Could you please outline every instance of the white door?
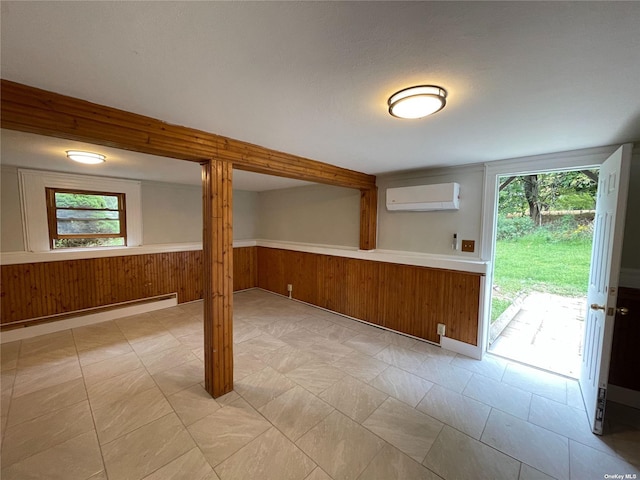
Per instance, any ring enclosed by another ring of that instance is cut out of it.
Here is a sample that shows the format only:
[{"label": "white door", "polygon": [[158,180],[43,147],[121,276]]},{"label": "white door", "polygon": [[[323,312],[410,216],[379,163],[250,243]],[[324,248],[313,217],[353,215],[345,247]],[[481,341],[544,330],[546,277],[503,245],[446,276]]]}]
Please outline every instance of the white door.
[{"label": "white door", "polygon": [[618,289],[618,285],[631,155],[632,144],[626,144],[621,147],[604,162],[599,170],[595,223],[585,321],[585,332],[580,383],[585,406],[593,432],[602,435],[615,312]]}]

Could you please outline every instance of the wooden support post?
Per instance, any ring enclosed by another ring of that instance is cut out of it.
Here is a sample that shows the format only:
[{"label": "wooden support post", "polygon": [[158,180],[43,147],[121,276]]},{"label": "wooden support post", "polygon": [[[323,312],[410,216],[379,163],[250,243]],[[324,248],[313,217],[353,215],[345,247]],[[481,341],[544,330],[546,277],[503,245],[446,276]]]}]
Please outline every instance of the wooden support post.
[{"label": "wooden support post", "polygon": [[375,187],[360,190],[361,194],[360,211],[360,244],[359,248],[362,250],[372,250],[376,248],[377,224],[377,187]]},{"label": "wooden support post", "polygon": [[233,336],[232,332],[233,308],[233,245],[232,222],[232,163],[220,160],[211,160],[202,164],[203,195],[203,212],[204,322],[205,388],[215,399],[233,390]]}]

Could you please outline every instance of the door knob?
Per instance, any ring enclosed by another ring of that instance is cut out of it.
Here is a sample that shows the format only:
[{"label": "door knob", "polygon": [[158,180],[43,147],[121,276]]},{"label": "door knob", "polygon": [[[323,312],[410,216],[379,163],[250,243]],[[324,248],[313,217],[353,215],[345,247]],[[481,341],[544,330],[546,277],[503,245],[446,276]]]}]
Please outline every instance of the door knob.
[{"label": "door knob", "polygon": [[590,308],[594,310],[605,310],[605,305],[599,305],[595,303],[594,303],[590,305]]},{"label": "door knob", "polygon": [[616,312],[623,316],[628,315],[629,311],[630,310],[626,307],[618,307],[620,308],[616,308]]}]

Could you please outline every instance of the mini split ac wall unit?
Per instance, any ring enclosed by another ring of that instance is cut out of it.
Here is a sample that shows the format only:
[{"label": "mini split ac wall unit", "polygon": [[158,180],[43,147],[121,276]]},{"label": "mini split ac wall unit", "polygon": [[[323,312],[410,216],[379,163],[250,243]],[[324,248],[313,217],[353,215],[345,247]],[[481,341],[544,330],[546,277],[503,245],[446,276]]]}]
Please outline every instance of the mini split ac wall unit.
[{"label": "mini split ac wall unit", "polygon": [[386,206],[389,211],[424,211],[455,210],[459,210],[459,191],[460,187],[458,183],[447,183],[445,184],[437,184],[395,188],[388,188],[386,191]]}]

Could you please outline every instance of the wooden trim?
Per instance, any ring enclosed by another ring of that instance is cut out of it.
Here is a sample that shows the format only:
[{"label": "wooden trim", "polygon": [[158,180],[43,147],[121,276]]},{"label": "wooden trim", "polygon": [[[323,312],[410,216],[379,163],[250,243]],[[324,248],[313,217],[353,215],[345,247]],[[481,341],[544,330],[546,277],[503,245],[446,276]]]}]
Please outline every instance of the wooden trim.
[{"label": "wooden trim", "polygon": [[201,162],[211,158],[233,162],[234,168],[261,173],[351,188],[366,189],[375,187],[375,176],[269,149],[263,147],[186,127],[173,125],[148,117],[35,88],[2,79],[1,84],[1,128],[63,138],[184,160]]},{"label": "wooden trim", "polygon": [[57,221],[56,217],[55,196],[55,189],[50,187],[45,187],[46,197],[47,222],[48,226],[49,240],[49,248],[53,250],[54,240],[55,236],[57,236]]},{"label": "wooden trim", "polygon": [[377,208],[378,204],[377,187],[361,190],[360,217],[360,250],[372,250],[376,249],[377,230]]},{"label": "wooden trim", "polygon": [[[45,187],[47,216],[49,232],[49,243],[50,249],[54,249],[54,241],[60,239],[79,239],[102,238],[122,238],[125,246],[127,245],[126,194],[121,192],[109,192],[53,187]],[[118,212],[119,233],[91,234],[87,233],[83,234],[59,234],[57,213],[58,209],[84,211]],[[63,208],[56,207],[56,193],[62,193],[116,197],[118,202],[118,209],[105,209],[75,208],[71,207]]]},{"label": "wooden trim", "polygon": [[220,160],[211,160],[202,164],[203,195],[203,212],[204,318],[205,388],[215,399],[233,390],[233,341],[232,326],[233,304],[233,246],[232,223],[232,178],[233,164]]},{"label": "wooden trim", "polygon": [[[47,223],[49,226],[49,248],[54,249],[54,240],[80,238],[78,239],[91,238],[122,238],[125,246],[127,243],[127,221],[126,194],[122,193],[108,192],[102,192],[90,190],[82,190],[69,188],[45,187],[47,202]],[[58,212],[59,208],[56,204],[56,193],[75,193],[85,195],[98,195],[114,197],[118,198],[118,210],[107,208],[103,209],[81,208],[66,208],[65,210],[112,212],[118,212],[118,225],[121,233],[93,233],[71,234],[64,234],[58,233]]]}]

